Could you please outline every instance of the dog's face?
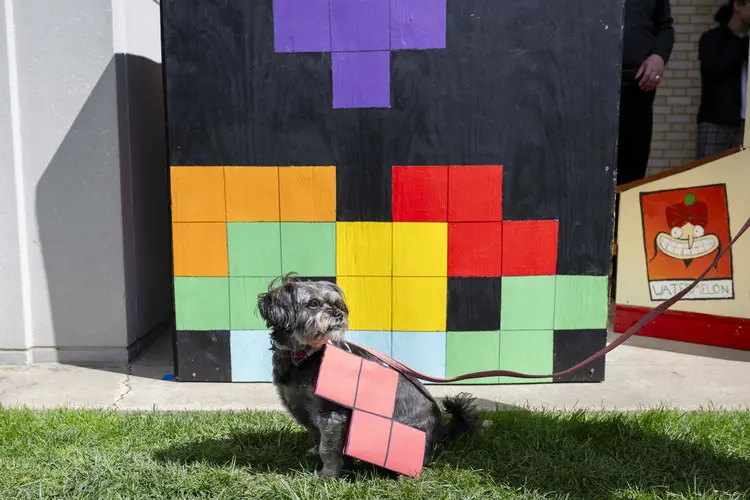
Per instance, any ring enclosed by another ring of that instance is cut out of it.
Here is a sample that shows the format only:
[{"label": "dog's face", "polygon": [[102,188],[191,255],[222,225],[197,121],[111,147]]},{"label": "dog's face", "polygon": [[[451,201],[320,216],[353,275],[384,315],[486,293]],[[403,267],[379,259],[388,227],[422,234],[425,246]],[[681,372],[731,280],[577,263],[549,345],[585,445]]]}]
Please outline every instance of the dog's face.
[{"label": "dog's face", "polygon": [[258,309],[261,316],[272,331],[271,336],[278,342],[295,350],[302,350],[311,346],[317,346],[329,340],[342,341],[348,328],[348,310],[344,300],[342,290],[335,284],[323,281],[305,281],[285,276],[280,283],[272,283],[268,292],[259,296]]}]

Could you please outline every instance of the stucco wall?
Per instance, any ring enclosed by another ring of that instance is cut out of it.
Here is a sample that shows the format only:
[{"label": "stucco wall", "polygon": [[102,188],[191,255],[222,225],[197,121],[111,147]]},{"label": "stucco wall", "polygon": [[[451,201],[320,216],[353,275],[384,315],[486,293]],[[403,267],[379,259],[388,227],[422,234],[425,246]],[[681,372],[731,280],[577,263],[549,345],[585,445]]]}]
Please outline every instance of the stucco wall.
[{"label": "stucco wall", "polygon": [[[11,108],[11,91],[9,78],[7,25],[3,22],[0,26],[0,154],[4,161],[0,162],[0,176],[3,180],[0,184],[0,317],[3,321],[0,325],[0,347],[8,349],[22,349],[24,345],[24,325],[22,289],[21,283],[22,275],[21,271],[17,206],[18,200],[17,196],[18,182],[14,160],[13,131],[13,114]],[[25,356],[20,353],[7,353],[6,358],[10,361],[24,360]],[[4,20],[6,15],[5,5],[0,2],[0,14]]]},{"label": "stucco wall", "polygon": [[3,178],[13,180],[0,186],[0,265],[4,267],[0,279],[0,362],[63,361],[121,361],[128,357],[128,347],[170,317],[167,196],[160,63],[159,5],[153,0],[4,0],[0,68],[0,139],[7,161],[0,167]]}]

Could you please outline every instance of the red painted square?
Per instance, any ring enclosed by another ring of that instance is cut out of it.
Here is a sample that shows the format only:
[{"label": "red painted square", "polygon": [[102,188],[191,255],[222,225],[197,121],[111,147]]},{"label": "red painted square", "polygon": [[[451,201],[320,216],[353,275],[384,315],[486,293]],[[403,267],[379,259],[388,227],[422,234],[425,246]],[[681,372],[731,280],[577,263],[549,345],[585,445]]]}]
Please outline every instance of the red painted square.
[{"label": "red painted square", "polygon": [[360,374],[358,391],[354,407],[358,409],[379,415],[388,418],[392,418],[395,404],[397,386],[399,377],[398,373],[394,370],[368,360],[363,360],[362,368]]},{"label": "red painted square", "polygon": [[449,173],[448,219],[451,222],[502,221],[502,166],[450,166]]},{"label": "red painted square", "polygon": [[503,255],[502,276],[521,276],[552,275],[556,274],[558,243],[558,220],[537,220],[535,221],[507,221],[503,223]]},{"label": "red painted square", "polygon": [[362,359],[343,350],[332,346],[326,346],[314,390],[316,395],[350,408],[354,406],[357,389],[357,385]]},{"label": "red painted square", "polygon": [[394,166],[392,170],[392,221],[397,222],[446,222],[448,209],[448,167],[442,166]]},{"label": "red painted square", "polygon": [[503,240],[503,222],[461,222],[448,224],[448,276],[455,277],[491,277],[501,276],[502,268]]},{"label": "red painted square", "polygon": [[352,413],[344,454],[380,466],[384,466],[390,438],[392,420],[355,410]]},{"label": "red painted square", "polygon": [[424,455],[426,443],[426,436],[423,431],[394,422],[391,433],[390,442],[385,468],[408,476],[417,477],[421,474],[424,460]]}]

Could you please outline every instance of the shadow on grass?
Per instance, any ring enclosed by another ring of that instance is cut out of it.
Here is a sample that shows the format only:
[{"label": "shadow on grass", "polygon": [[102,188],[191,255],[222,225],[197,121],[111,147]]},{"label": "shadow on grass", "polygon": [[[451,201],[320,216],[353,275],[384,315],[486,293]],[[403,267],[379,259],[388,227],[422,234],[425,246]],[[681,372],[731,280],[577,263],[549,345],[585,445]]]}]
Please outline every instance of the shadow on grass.
[{"label": "shadow on grass", "polygon": [[[498,486],[584,498],[621,498],[623,491],[638,491],[667,496],[714,493],[745,496],[750,494],[750,460],[728,455],[727,448],[747,452],[747,443],[724,440],[709,427],[711,420],[688,423],[679,421],[684,417],[676,413],[652,412],[629,415],[595,414],[560,414],[511,410],[484,414],[489,423],[474,434],[442,445],[435,460],[426,467],[425,474],[436,480],[464,473],[490,476]],[[182,463],[205,463],[221,466],[232,463],[259,472],[270,471],[284,473],[315,470],[317,458],[304,455],[311,443],[305,432],[274,431],[254,433],[245,431],[220,440],[215,439],[164,449],[156,454],[157,460]],[[371,471],[370,466],[355,470],[355,480],[361,471]]]},{"label": "shadow on grass", "polygon": [[[216,466],[225,466],[231,464],[241,467],[246,467],[258,473],[269,472],[283,473],[302,472],[314,472],[322,465],[317,456],[308,455],[308,450],[314,445],[307,432],[297,428],[293,430],[264,430],[256,432],[244,431],[233,432],[221,439],[208,439],[198,442],[172,446],[156,452],[154,457],[159,461],[186,464],[206,464]],[[369,464],[348,462],[345,469],[358,475],[364,473],[386,477],[397,477]],[[345,476],[353,477],[351,473]]]},{"label": "shadow on grass", "polygon": [[248,467],[257,472],[271,471],[281,473],[315,469],[317,457],[307,456],[306,452],[313,444],[307,433],[301,430],[275,430],[244,431],[233,432],[221,439],[208,439],[198,442],[176,445],[157,451],[155,455],[156,460],[186,464],[199,463],[222,466],[232,463],[242,467]]}]

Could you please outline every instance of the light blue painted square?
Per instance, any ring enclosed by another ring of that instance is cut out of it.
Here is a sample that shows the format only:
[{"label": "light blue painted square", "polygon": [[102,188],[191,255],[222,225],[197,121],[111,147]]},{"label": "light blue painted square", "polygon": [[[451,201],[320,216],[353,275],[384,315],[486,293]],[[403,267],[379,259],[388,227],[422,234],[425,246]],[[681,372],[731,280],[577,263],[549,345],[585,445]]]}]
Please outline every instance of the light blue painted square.
[{"label": "light blue painted square", "polygon": [[230,331],[231,366],[232,382],[272,382],[272,365],[271,360],[272,354],[270,350],[269,331],[265,330]]},{"label": "light blue painted square", "polygon": [[409,367],[424,374],[442,378],[446,376],[446,332],[401,332],[393,331],[392,336],[392,357]]},{"label": "light blue painted square", "polygon": [[389,356],[392,356],[392,331],[349,331],[346,335],[346,340],[347,340],[378,351]]}]

